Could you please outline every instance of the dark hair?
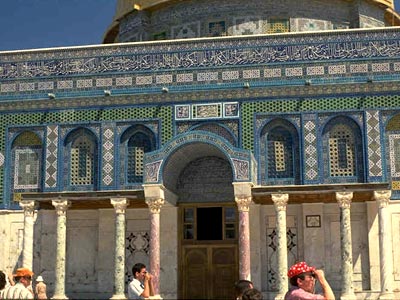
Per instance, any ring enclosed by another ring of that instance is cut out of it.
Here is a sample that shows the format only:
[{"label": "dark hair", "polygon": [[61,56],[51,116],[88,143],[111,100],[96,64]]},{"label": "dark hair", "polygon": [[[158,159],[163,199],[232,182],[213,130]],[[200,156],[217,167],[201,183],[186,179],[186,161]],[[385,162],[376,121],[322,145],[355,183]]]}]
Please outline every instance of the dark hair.
[{"label": "dark hair", "polygon": [[136,263],[132,268],[132,273],[135,279],[136,277],[136,272],[139,272],[140,273],[143,268],[147,268],[146,267],[143,263]]},{"label": "dark hair", "polygon": [[254,288],[249,289],[245,290],[242,296],[242,300],[259,300],[263,299],[263,297],[262,293],[258,290]]},{"label": "dark hair", "polygon": [[245,290],[252,288],[253,284],[251,281],[242,279],[235,282],[235,289],[236,297],[241,297]]},{"label": "dark hair", "polygon": [[3,290],[7,282],[6,281],[6,276],[4,272],[0,271],[0,290]]},{"label": "dark hair", "polygon": [[306,275],[309,275],[314,277],[315,279],[315,274],[312,272],[304,272],[289,279],[291,285],[294,286],[298,286],[297,279],[300,278],[302,280],[304,280]]}]

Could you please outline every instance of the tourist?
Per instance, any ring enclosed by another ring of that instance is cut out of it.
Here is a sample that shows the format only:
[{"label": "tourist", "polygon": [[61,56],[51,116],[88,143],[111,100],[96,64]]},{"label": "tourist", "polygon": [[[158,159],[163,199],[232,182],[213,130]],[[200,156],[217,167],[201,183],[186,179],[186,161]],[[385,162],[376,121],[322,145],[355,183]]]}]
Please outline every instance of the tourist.
[{"label": "tourist", "polygon": [[0,292],[0,299],[33,299],[34,295],[31,287],[31,283],[33,272],[26,268],[19,268],[13,276],[16,283],[15,285],[7,287]]},{"label": "tourist", "polygon": [[7,282],[6,279],[6,274],[4,272],[0,271],[0,293],[5,287]]},{"label": "tourist", "polygon": [[[289,279],[292,286],[285,296],[284,300],[334,300],[335,298],[332,290],[330,286],[325,277],[323,270],[318,270],[314,267],[309,266],[304,262],[299,262],[291,267],[288,272]],[[323,295],[315,294],[315,284],[317,279],[320,283],[323,291]]]},{"label": "tourist", "polygon": [[36,280],[35,292],[36,298],[37,299],[41,300],[42,299],[47,299],[46,290],[46,284],[45,284],[42,276],[38,276]]},{"label": "tourist", "polygon": [[236,282],[234,288],[235,286],[235,294],[236,300],[238,300],[242,299],[242,296],[245,290],[246,291],[247,289],[251,289],[254,287],[252,282],[248,280],[241,279]]},{"label": "tourist", "polygon": [[262,300],[263,298],[263,297],[262,293],[258,290],[254,288],[251,288],[244,291],[241,299],[244,300]]},{"label": "tourist", "polygon": [[132,268],[133,278],[132,282],[128,285],[128,299],[142,299],[147,298],[154,295],[152,281],[152,275],[147,272],[145,264],[140,263],[136,263]]}]

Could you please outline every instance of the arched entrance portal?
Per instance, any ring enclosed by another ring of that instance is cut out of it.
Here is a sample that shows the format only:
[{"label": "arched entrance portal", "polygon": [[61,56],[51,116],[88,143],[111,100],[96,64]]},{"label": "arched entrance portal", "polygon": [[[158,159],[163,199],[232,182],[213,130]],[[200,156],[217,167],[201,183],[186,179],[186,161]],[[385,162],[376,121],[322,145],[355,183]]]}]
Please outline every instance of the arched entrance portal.
[{"label": "arched entrance portal", "polygon": [[[253,155],[250,151],[234,147],[228,140],[213,133],[199,130],[194,130],[179,135],[156,151],[145,154],[144,182],[146,201],[164,200],[177,209],[175,225],[165,221],[174,231],[161,235],[161,254],[177,252],[176,269],[167,264],[162,269],[169,277],[161,276],[162,285],[167,292],[168,285],[176,278],[177,286],[175,297],[186,299],[225,299],[234,297],[233,284],[239,278],[250,278],[248,218],[248,206],[251,199],[251,185],[257,171]],[[173,262],[175,255],[161,258],[166,262]],[[157,270],[157,252],[154,251],[154,269]],[[175,236],[177,248],[173,247]],[[168,241],[162,239],[168,236]],[[239,217],[241,226],[239,231]]]},{"label": "arched entrance portal", "polygon": [[179,208],[179,217],[180,263],[180,285],[181,299],[233,299],[233,283],[237,280],[238,274],[237,235],[237,211],[235,206],[232,182],[232,170],[229,163],[225,159],[214,156],[206,156],[191,161],[179,175],[177,189]]}]

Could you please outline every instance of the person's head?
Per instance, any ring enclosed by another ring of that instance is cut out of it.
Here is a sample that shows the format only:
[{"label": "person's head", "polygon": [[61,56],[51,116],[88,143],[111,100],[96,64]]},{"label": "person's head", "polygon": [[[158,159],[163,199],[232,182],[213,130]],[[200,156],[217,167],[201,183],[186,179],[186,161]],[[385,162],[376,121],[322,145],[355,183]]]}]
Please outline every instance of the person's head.
[{"label": "person's head", "polygon": [[0,271],[0,290],[3,290],[5,287],[7,282],[6,279],[6,274],[4,272]]},{"label": "person's head", "polygon": [[251,281],[242,279],[240,280],[238,280],[235,284],[235,293],[237,298],[241,298],[245,290],[253,288],[253,284]]},{"label": "person's head", "polygon": [[42,276],[39,275],[36,279],[36,281],[37,283],[42,282],[44,281]]},{"label": "person's head", "polygon": [[140,281],[144,281],[144,279],[146,275],[147,272],[146,267],[143,263],[136,263],[132,268],[132,273],[134,277],[134,278]]},{"label": "person's head", "polygon": [[259,300],[263,299],[263,297],[262,293],[258,290],[254,288],[250,288],[250,289],[245,290],[242,296],[242,300]]},{"label": "person's head", "polygon": [[299,262],[291,267],[288,272],[288,275],[291,285],[296,286],[310,293],[314,293],[315,283],[315,267],[308,266],[305,262]]},{"label": "person's head", "polygon": [[13,275],[15,279],[15,281],[22,283],[25,287],[28,287],[31,283],[32,277],[34,273],[30,270],[27,268],[18,268],[16,272],[17,273]]}]

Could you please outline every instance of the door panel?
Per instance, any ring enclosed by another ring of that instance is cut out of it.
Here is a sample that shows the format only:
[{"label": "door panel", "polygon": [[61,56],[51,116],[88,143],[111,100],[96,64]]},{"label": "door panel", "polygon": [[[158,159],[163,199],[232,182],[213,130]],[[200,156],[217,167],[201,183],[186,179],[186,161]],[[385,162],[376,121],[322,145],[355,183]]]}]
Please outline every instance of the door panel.
[{"label": "door panel", "polygon": [[233,286],[238,276],[238,270],[237,245],[206,245],[196,246],[193,245],[189,246],[183,246],[183,261],[182,272],[183,292],[182,299],[234,299],[234,295]]}]

